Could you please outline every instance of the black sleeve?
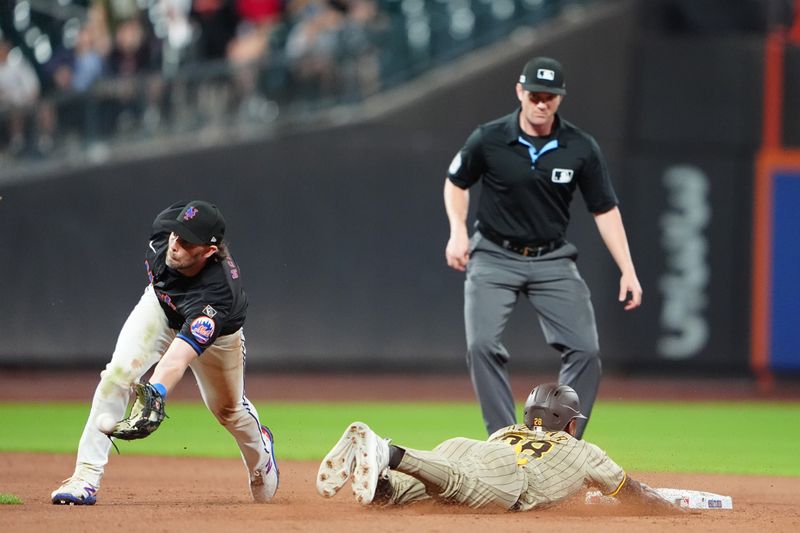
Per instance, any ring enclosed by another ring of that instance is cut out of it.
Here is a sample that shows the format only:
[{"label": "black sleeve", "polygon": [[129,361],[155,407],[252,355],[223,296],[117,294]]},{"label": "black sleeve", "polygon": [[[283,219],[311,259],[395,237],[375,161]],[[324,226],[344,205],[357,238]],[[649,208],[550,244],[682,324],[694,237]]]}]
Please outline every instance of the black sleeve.
[{"label": "black sleeve", "polygon": [[588,210],[592,213],[603,213],[618,205],[618,200],[612,184],[605,159],[599,146],[591,136],[586,136],[590,149],[580,174],[579,185]]},{"label": "black sleeve", "polygon": [[187,342],[199,356],[210,346],[214,343],[221,333],[229,314],[229,308],[218,303],[213,305],[207,304],[202,308],[198,304],[196,308],[187,313],[187,318],[176,336]]},{"label": "black sleeve", "polygon": [[477,182],[486,169],[486,165],[482,142],[482,134],[480,128],[476,128],[468,138],[463,146],[455,156],[452,161],[448,170],[448,177],[452,183],[462,189],[467,189]]},{"label": "black sleeve", "polygon": [[152,236],[155,236],[161,233],[169,231],[163,227],[162,222],[166,220],[175,220],[178,216],[181,210],[188,202],[183,200],[171,205],[159,213],[155,219],[152,226]]}]

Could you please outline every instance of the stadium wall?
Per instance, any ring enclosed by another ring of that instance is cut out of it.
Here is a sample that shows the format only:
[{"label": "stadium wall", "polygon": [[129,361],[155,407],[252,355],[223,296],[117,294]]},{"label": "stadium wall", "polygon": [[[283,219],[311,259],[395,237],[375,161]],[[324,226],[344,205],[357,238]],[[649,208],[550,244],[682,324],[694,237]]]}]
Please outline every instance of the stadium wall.
[{"label": "stadium wall", "polygon": [[[634,5],[582,23],[579,31],[555,33],[466,76],[459,76],[403,106],[364,122],[289,134],[274,139],[60,173],[4,187],[0,210],[3,295],[0,306],[4,318],[0,365],[100,366],[107,360],[121,325],[145,286],[143,254],[152,217],[167,204],[183,197],[215,200],[227,217],[231,248],[241,267],[251,303],[246,329],[250,367],[296,369],[463,369],[462,275],[448,269],[443,259],[448,230],[442,204],[443,175],[455,152],[475,125],[515,109],[513,85],[523,62],[533,55],[556,55],[567,68],[569,94],[562,109],[564,116],[594,134],[607,154],[645,291],[645,307],[627,314],[616,301],[618,273],[579,197],[575,201],[569,237],[581,250],[579,266],[593,293],[606,369],[664,369],[744,372],[747,366],[748,255],[739,251],[749,243],[748,210],[753,165],[747,137],[730,132],[754,119],[728,98],[759,98],[758,41],[733,39],[717,46],[698,46],[687,56],[684,42],[653,42],[637,32]],[[559,358],[544,342],[534,313],[524,304],[508,325],[507,340],[515,368],[555,369]],[[685,332],[663,318],[677,315],[688,306],[703,320],[707,336],[678,357],[664,355],[669,339]],[[683,98],[668,108],[675,93],[689,96],[697,77],[719,97],[719,108],[701,98]],[[707,247],[699,257],[666,242],[681,230],[688,232],[690,245]],[[692,71],[694,79],[659,75],[677,62]],[[700,118],[703,127],[673,124],[674,112]],[[739,80],[743,62],[756,82],[725,85],[718,80]],[[665,290],[671,275],[684,290],[675,299]],[[676,268],[673,261],[686,256],[699,263]],[[722,61],[734,70],[701,68]],[[694,191],[707,204],[688,205]],[[711,119],[731,113],[732,125]],[[698,292],[697,271],[708,278]]]}]

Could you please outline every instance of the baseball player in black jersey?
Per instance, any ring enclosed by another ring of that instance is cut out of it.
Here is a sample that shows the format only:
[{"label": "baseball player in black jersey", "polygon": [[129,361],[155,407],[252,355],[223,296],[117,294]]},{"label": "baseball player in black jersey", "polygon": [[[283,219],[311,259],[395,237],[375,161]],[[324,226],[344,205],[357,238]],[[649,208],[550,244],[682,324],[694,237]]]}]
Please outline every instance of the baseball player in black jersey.
[{"label": "baseball player in black jersey", "polygon": [[[600,148],[592,137],[556,113],[566,92],[562,67],[555,59],[539,57],[527,62],[516,86],[520,109],[476,128],[451,163],[443,190],[451,234],[445,250],[448,266],[466,273],[464,307],[468,365],[488,434],[515,423],[515,409],[506,367],[510,356],[500,339],[517,298],[524,295],[535,308],[547,342],[559,351],[562,359],[559,382],[573,387],[580,395],[586,416],[590,415],[600,381],[601,367],[597,329],[590,294],[576,267],[577,248],[565,240],[572,197],[578,187],[605,243],[621,272],[619,299],[628,311],[641,305],[642,290],[635,271],[617,201]],[[475,232],[470,240],[466,224],[470,188],[480,181],[482,185]],[[581,437],[587,420],[579,420],[576,436]]]},{"label": "baseball player in black jersey", "polygon": [[[123,325],[111,360],[106,366],[94,395],[91,410],[78,447],[75,471],[51,496],[53,504],[90,505],[96,503],[96,496],[112,444],[104,420],[119,421],[123,418],[134,384],[138,387],[146,386],[148,391],[161,405],[188,368],[192,370],[206,406],[237,441],[248,473],[251,495],[256,502],[269,502],[273,497],[278,487],[278,468],[275,460],[272,433],[259,420],[257,411],[244,394],[244,370],[246,353],[242,328],[245,321],[248,302],[241,285],[241,273],[224,243],[225,221],[217,206],[204,201],[177,202],[160,213],[154,221],[152,234],[146,248],[145,266],[149,282],[141,298]],[[155,364],[149,385],[136,384]],[[122,427],[122,433],[138,428]],[[115,428],[126,425],[123,419]]]},{"label": "baseball player in black jersey", "polygon": [[317,491],[323,497],[333,497],[350,479],[355,500],[365,506],[372,503],[396,505],[431,499],[477,508],[491,506],[514,511],[525,511],[556,503],[578,493],[586,486],[599,488],[603,494],[623,501],[643,503],[655,511],[680,512],[678,508],[647,486],[633,479],[603,451],[596,445],[574,438],[577,422],[583,418],[577,393],[568,386],[549,383],[536,386],[525,401],[524,423],[501,428],[484,441],[465,438],[448,439],[430,451],[418,450],[393,444],[377,435],[363,422],[352,422],[320,464],[316,481]]}]

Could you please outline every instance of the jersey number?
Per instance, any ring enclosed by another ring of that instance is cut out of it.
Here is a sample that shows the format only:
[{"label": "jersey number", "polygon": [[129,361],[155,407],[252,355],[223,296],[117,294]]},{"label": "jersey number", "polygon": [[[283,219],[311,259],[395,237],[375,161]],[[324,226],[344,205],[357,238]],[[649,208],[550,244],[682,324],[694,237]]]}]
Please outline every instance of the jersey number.
[{"label": "jersey number", "polygon": [[507,443],[513,446],[517,457],[517,463],[520,465],[528,464],[529,458],[539,459],[545,454],[549,452],[552,448],[552,443],[546,441],[542,442],[531,441],[515,435],[509,435],[503,438]]}]

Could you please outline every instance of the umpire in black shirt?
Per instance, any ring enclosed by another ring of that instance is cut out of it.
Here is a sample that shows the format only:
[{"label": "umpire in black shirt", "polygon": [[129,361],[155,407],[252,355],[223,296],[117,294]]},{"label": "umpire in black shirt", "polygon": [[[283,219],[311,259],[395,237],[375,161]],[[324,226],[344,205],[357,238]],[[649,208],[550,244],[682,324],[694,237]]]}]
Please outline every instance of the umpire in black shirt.
[{"label": "umpire in black shirt", "polygon": [[[566,93],[562,65],[552,58],[536,57],[526,64],[515,89],[521,107],[512,113],[476,128],[451,163],[444,189],[444,199],[451,230],[445,256],[450,267],[466,273],[464,306],[468,366],[488,432],[516,423],[515,408],[506,366],[510,357],[500,338],[519,295],[525,295],[536,311],[547,342],[561,353],[560,382],[574,388],[580,397],[583,414],[590,416],[601,374],[597,328],[589,291],[576,266],[577,248],[564,239],[570,215],[569,205],[578,187],[605,243],[621,272],[619,299],[628,311],[641,305],[642,290],[636,275],[618,205],[601,150],[593,138],[556,113]],[[476,230],[470,239],[466,223],[469,204],[469,188],[480,180],[483,186],[477,211]],[[587,420],[580,421],[576,437],[582,436]]]}]

